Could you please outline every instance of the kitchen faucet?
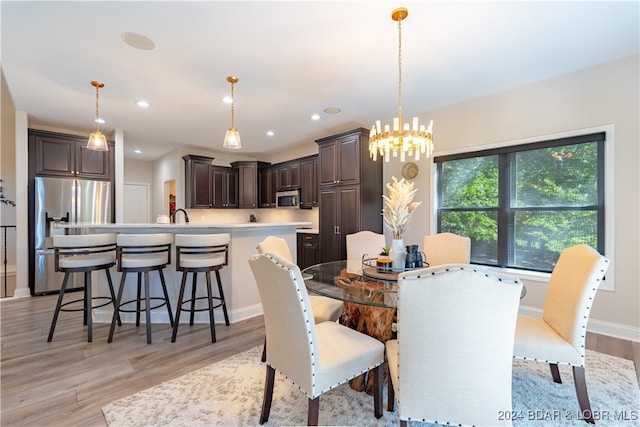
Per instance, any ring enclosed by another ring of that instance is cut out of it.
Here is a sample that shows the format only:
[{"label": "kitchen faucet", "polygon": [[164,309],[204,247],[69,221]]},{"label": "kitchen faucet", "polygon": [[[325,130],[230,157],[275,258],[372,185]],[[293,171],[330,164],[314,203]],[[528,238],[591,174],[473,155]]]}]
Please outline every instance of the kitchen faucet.
[{"label": "kitchen faucet", "polygon": [[180,209],[175,210],[173,213],[173,221],[175,224],[176,214],[180,211],[184,213],[185,221],[187,223],[189,223],[189,218],[187,213],[185,209],[180,208]]}]

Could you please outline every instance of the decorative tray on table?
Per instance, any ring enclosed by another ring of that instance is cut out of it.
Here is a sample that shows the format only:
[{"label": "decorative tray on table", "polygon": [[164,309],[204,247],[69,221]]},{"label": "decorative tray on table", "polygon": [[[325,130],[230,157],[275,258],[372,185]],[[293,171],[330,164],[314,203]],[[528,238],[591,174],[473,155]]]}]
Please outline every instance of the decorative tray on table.
[{"label": "decorative tray on table", "polygon": [[398,274],[407,271],[415,270],[417,268],[392,268],[391,259],[371,258],[367,258],[363,255],[362,266],[362,272],[364,276],[380,280],[397,281]]}]

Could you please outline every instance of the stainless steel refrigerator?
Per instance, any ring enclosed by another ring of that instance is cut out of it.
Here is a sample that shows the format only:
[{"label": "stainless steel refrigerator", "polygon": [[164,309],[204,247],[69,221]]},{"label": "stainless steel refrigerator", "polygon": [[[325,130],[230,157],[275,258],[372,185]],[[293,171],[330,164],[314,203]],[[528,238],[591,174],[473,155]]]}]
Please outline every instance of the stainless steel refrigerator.
[{"label": "stainless steel refrigerator", "polygon": [[[106,181],[98,181],[64,178],[36,177],[34,189],[34,264],[32,286],[33,295],[53,293],[59,291],[63,280],[64,273],[55,273],[53,238],[54,234],[75,234],[80,232],[76,229],[55,228],[55,224],[63,222],[72,223],[87,223],[98,224],[111,222],[112,208],[111,183]],[[84,286],[84,275],[72,274],[66,289],[80,288]]]}]

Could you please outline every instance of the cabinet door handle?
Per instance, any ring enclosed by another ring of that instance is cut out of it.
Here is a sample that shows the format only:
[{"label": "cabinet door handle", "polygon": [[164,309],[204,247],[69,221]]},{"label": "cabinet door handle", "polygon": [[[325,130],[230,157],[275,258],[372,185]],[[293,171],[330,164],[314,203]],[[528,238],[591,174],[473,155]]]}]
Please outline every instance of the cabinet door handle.
[{"label": "cabinet door handle", "polygon": [[336,226],[336,231],[337,229],[336,234],[340,234],[340,226]]}]

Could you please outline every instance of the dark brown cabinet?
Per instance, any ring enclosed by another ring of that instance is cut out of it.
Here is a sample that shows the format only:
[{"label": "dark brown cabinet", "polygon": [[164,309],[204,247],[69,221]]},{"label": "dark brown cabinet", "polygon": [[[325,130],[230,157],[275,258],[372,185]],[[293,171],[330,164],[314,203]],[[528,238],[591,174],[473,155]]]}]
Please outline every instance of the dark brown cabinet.
[{"label": "dark brown cabinet", "polygon": [[211,192],[212,179],[211,174],[212,170],[211,161],[215,158],[195,155],[187,155],[182,158],[185,160],[185,208],[212,208],[212,190]]},{"label": "dark brown cabinet", "polygon": [[321,262],[346,259],[346,235],[363,230],[368,230],[378,233],[382,233],[382,163],[373,161],[369,157],[367,141],[368,130],[361,128],[334,136],[317,140],[319,147],[318,167],[319,181],[319,231]]},{"label": "dark brown cabinet", "polygon": [[259,168],[265,167],[269,163],[253,161],[240,161],[238,162],[233,162],[231,165],[238,170],[238,207],[242,209],[252,209],[258,207],[258,194],[259,190],[258,173]]},{"label": "dark brown cabinet", "polygon": [[108,141],[109,151],[94,151],[86,148],[87,138],[76,136],[29,129],[29,150],[34,152],[33,159],[35,163],[33,170],[37,176],[72,177],[99,180],[111,180],[114,173],[114,142]]},{"label": "dark brown cabinet", "polygon": [[278,188],[278,168],[266,166],[259,169],[259,208],[276,208],[276,192]]},{"label": "dark brown cabinet", "polygon": [[357,131],[321,139],[316,141],[319,145],[319,185],[342,185],[357,184],[360,180],[360,170],[362,159],[362,149],[367,148],[366,154],[368,157],[368,147],[366,141],[365,135],[363,131]]},{"label": "dark brown cabinet", "polygon": [[278,189],[299,188],[301,184],[300,169],[300,161],[289,161],[278,165]]},{"label": "dark brown cabinet", "polygon": [[319,240],[318,234],[312,233],[297,233],[297,263],[301,270],[302,269],[320,263]]},{"label": "dark brown cabinet", "polygon": [[211,166],[211,192],[212,208],[238,208],[238,171],[234,168],[218,166]]},{"label": "dark brown cabinet", "polygon": [[318,155],[304,158],[300,161],[301,189],[301,199],[300,204],[301,208],[310,208],[318,206],[318,181],[317,177],[318,163]]}]

